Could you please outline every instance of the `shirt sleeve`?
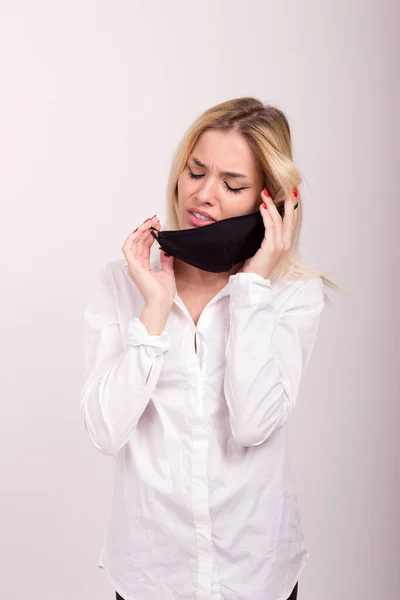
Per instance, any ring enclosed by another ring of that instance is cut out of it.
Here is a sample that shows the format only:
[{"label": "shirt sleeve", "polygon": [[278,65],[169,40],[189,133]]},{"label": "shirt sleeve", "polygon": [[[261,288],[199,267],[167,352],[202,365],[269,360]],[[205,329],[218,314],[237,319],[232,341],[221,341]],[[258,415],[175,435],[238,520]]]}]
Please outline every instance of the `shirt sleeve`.
[{"label": "shirt sleeve", "polygon": [[233,435],[241,446],[255,446],[262,443],[287,421],[296,404],[301,380],[310,362],[316,342],[321,313],[324,305],[323,280],[319,277],[299,281],[299,285],[294,286],[294,291],[279,309],[275,306],[270,280],[251,273],[239,273],[230,277],[230,323],[227,336],[226,355],[226,368],[224,380],[224,392],[229,411],[230,423]]},{"label": "shirt sleeve", "polygon": [[114,455],[124,446],[132,435],[158,381],[163,361],[164,353],[169,349],[168,335],[165,330],[160,336],[150,335],[139,318],[135,317],[129,322],[127,332],[127,343],[123,344],[110,265],[106,265],[100,272],[97,284],[87,303],[84,316],[85,328],[84,340],[85,362],[85,379],[81,395],[81,417],[83,425],[95,447],[105,454]]}]

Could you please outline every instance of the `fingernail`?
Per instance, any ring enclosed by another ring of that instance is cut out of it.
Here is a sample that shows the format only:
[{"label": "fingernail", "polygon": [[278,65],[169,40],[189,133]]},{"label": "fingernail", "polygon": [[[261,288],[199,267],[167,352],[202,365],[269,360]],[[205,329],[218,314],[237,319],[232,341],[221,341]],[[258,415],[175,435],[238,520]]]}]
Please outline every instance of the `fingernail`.
[{"label": "fingernail", "polygon": [[138,229],[137,227],[132,233],[135,233]]},{"label": "fingernail", "polygon": [[267,209],[267,206],[265,202],[263,200],[262,204],[265,209]]},{"label": "fingernail", "polygon": [[266,187],[263,189],[264,194],[268,197],[270,197],[270,195]]},{"label": "fingernail", "polygon": [[293,190],[292,190],[295,197],[297,198],[298,196],[298,192],[297,188],[293,188]]}]

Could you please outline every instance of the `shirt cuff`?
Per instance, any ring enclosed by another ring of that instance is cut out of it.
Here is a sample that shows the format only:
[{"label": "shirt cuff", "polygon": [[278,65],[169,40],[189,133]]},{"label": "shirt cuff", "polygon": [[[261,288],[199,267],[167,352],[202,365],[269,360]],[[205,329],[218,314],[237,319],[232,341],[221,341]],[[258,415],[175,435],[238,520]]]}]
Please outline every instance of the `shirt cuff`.
[{"label": "shirt cuff", "polygon": [[240,272],[229,277],[229,290],[232,303],[236,306],[247,306],[273,304],[273,294],[270,279],[265,279],[259,275],[254,273],[246,273]]},{"label": "shirt cuff", "polygon": [[167,351],[169,347],[169,335],[165,330],[159,335],[150,335],[145,327],[139,318],[135,317],[130,322],[127,327],[128,339],[128,344],[134,346],[144,346],[145,349],[149,357],[154,358]]}]

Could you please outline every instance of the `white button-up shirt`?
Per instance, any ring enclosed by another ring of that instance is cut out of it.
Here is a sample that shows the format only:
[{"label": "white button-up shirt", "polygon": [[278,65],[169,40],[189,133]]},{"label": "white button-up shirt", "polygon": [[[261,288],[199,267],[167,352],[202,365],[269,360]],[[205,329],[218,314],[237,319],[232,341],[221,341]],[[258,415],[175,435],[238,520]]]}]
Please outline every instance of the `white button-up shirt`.
[{"label": "white button-up shirt", "polygon": [[[108,529],[98,566],[105,569],[114,588],[127,600],[288,600],[309,555],[304,544],[296,490],[291,477],[288,421],[299,394],[300,382],[312,356],[324,302],[323,283],[320,277],[272,282],[255,274],[241,273],[231,276],[227,285],[205,306],[196,326],[177,294],[164,330],[160,336],[149,335],[139,318],[145,301],[128,274],[124,259],[110,262],[100,271],[98,283],[88,302],[85,314],[86,375],[81,397],[82,422],[93,444],[103,453],[116,456],[114,484]],[[159,268],[159,261],[153,259],[153,269]]]}]

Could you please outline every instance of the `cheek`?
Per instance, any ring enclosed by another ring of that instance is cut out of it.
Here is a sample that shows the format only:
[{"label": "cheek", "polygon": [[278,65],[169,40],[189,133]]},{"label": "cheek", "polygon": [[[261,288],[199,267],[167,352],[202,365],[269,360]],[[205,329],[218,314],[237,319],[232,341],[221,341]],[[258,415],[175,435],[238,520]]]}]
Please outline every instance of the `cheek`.
[{"label": "cheek", "polygon": [[177,185],[178,203],[179,208],[180,207],[185,194],[184,189],[184,185],[181,177],[180,179],[179,177]]},{"label": "cheek", "polygon": [[186,199],[190,193],[190,185],[189,185],[187,180],[184,176],[180,176],[178,180],[177,188],[178,192],[178,202],[179,206],[185,204]]},{"label": "cheek", "polygon": [[252,213],[257,211],[261,202],[261,197],[259,198],[252,193],[247,195],[245,192],[240,194],[232,194],[233,198],[231,197],[225,198],[222,204],[221,202],[221,207],[224,217],[239,216]]},{"label": "cheek", "polygon": [[261,195],[259,195],[252,199],[252,207],[250,211],[250,212],[254,212],[258,210],[263,200],[262,201]]},{"label": "cheek", "polygon": [[247,213],[250,213],[255,212],[259,209],[261,202],[262,204],[262,199],[260,193],[254,193],[254,190],[252,193],[246,200]]}]

